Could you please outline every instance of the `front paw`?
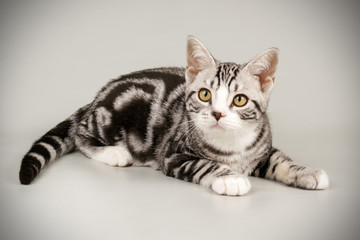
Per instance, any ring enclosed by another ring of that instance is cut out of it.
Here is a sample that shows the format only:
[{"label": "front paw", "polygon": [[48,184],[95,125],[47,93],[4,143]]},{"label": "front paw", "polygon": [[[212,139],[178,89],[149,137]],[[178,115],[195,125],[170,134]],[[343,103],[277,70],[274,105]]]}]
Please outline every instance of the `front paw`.
[{"label": "front paw", "polygon": [[213,190],[214,191],[218,194],[223,195],[238,196],[245,195],[251,189],[251,185],[247,177],[243,176],[239,175],[241,176],[227,176],[216,178],[211,186]]},{"label": "front paw", "polygon": [[298,187],[306,189],[311,189],[318,190],[327,189],[329,186],[329,179],[326,173],[322,170],[321,170],[308,169],[303,172],[298,174],[297,177],[295,181],[295,185]]}]

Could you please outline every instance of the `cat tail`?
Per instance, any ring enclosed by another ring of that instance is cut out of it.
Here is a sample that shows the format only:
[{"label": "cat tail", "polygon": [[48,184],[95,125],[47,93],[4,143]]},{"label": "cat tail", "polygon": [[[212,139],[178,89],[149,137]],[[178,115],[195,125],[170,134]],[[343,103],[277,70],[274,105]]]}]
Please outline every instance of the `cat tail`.
[{"label": "cat tail", "polygon": [[76,127],[79,120],[87,109],[89,105],[84,106],[86,107],[81,108],[75,113],[71,116],[54,127],[38,140],[34,142],[31,148],[22,160],[19,175],[20,183],[26,185],[30,184],[45,166],[51,162],[72,151],[76,150],[75,143],[75,139]]}]

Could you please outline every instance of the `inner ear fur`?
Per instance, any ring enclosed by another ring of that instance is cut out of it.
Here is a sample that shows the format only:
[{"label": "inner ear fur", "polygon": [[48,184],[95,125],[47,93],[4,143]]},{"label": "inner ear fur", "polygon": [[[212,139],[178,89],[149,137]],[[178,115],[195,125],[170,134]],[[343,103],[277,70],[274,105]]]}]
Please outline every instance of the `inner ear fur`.
[{"label": "inner ear fur", "polygon": [[251,74],[258,77],[260,83],[261,89],[264,92],[269,92],[271,89],[273,85],[275,78],[275,74],[277,69],[278,61],[279,50],[276,48],[271,48],[266,50],[254,58],[248,65],[249,70]]},{"label": "inner ear fur", "polygon": [[214,59],[211,55],[209,51],[207,49],[199,40],[192,36],[188,36],[187,45],[187,65],[186,76],[188,81],[194,81],[199,72],[200,72],[208,68],[215,67],[216,64]]}]

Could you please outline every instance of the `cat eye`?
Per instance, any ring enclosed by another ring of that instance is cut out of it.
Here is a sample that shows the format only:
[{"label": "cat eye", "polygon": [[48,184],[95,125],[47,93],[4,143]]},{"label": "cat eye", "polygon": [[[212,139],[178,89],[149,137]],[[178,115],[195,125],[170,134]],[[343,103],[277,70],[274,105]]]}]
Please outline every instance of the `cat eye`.
[{"label": "cat eye", "polygon": [[211,98],[211,92],[207,89],[204,88],[200,89],[200,90],[198,95],[201,101],[208,102]]},{"label": "cat eye", "polygon": [[240,107],[245,106],[248,101],[248,99],[245,95],[241,94],[239,94],[235,96],[233,100],[233,103],[236,105],[234,106]]}]

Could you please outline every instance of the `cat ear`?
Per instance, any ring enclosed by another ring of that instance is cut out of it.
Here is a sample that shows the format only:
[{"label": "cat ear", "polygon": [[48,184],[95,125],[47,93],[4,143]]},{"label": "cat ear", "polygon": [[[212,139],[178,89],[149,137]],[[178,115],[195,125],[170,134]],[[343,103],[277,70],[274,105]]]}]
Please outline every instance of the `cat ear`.
[{"label": "cat ear", "polygon": [[188,36],[187,45],[187,60],[186,79],[191,82],[194,81],[198,73],[206,69],[217,66],[214,59],[206,48],[199,40],[192,36]]},{"label": "cat ear", "polygon": [[250,74],[257,76],[259,80],[261,89],[263,93],[268,94],[269,94],[273,86],[275,78],[275,73],[277,68],[279,51],[277,48],[271,48],[266,50],[260,54],[247,64],[247,68],[249,69]]}]

